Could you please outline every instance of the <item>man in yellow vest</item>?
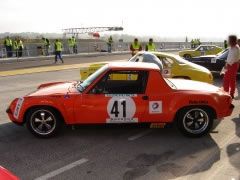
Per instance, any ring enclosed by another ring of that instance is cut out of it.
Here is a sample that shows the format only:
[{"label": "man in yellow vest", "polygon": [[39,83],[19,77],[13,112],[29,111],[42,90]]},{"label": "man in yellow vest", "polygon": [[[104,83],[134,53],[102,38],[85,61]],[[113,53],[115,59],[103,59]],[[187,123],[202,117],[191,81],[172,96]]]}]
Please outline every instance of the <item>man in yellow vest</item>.
[{"label": "man in yellow vest", "polygon": [[140,43],[139,43],[137,38],[135,38],[134,41],[130,46],[130,51],[132,52],[132,56],[134,56],[137,52],[142,51],[142,47]]},{"label": "man in yellow vest", "polygon": [[72,38],[73,49],[73,53],[77,54],[77,41],[75,37],[73,35],[72,37],[71,40]]},{"label": "man in yellow vest", "polygon": [[149,42],[146,46],[145,49],[147,51],[152,51],[150,52],[156,51],[156,47],[154,43],[153,44],[153,39],[151,38],[150,37]]},{"label": "man in yellow vest", "polygon": [[112,51],[112,47],[113,39],[111,35],[108,39],[107,46],[108,44],[108,53],[111,53]]},{"label": "man in yellow vest", "polygon": [[69,38],[68,41],[69,53],[72,54],[73,54],[74,50],[73,52],[73,45],[74,47],[73,40],[72,38]]},{"label": "man in yellow vest", "polygon": [[22,41],[19,37],[17,40],[17,57],[22,57],[23,53],[24,46]]},{"label": "man in yellow vest", "polygon": [[15,38],[13,42],[13,52],[14,52],[16,57],[18,57],[18,47],[17,38]]},{"label": "man in yellow vest", "polygon": [[59,39],[56,39],[54,46],[55,48],[55,63],[57,63],[58,57],[62,62],[63,64],[64,62],[62,56],[62,52],[63,46]]},{"label": "man in yellow vest", "polygon": [[4,45],[6,49],[7,53],[7,57],[12,57],[12,53],[13,55],[12,50],[13,52],[12,46],[12,44],[13,46],[12,41],[8,35],[4,41]]},{"label": "man in yellow vest", "polygon": [[50,55],[49,54],[50,42],[48,38],[46,38],[42,37],[43,44],[44,50],[45,57],[46,56]]}]

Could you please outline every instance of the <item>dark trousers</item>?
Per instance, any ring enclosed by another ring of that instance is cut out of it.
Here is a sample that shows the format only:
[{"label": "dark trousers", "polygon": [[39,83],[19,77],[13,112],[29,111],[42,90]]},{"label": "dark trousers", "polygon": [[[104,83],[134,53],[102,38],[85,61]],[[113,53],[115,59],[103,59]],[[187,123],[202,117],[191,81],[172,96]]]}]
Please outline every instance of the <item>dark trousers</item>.
[{"label": "dark trousers", "polygon": [[46,45],[44,46],[45,50],[45,56],[49,56],[49,45]]},{"label": "dark trousers", "polygon": [[111,53],[112,51],[112,45],[110,44],[108,44],[108,52]]},{"label": "dark trousers", "polygon": [[77,45],[74,45],[73,48],[73,53],[77,54]]},{"label": "dark trousers", "polygon": [[7,53],[7,57],[12,57],[13,52],[12,51],[12,46],[5,46]]},{"label": "dark trousers", "polygon": [[62,61],[63,64],[63,60],[61,51],[55,51],[55,62],[57,62],[58,58]]},{"label": "dark trousers", "polygon": [[16,57],[22,57],[23,52],[23,48],[22,47],[18,47],[20,48],[16,50]]}]

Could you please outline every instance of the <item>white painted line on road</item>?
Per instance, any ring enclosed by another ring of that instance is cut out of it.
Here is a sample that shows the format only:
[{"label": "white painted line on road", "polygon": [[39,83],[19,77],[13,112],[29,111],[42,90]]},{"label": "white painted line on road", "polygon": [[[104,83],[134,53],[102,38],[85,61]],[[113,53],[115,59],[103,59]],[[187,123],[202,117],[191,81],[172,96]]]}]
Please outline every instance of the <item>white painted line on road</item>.
[{"label": "white painted line on road", "polygon": [[55,177],[55,176],[60,174],[73,168],[82,164],[86,163],[89,160],[84,158],[82,159],[81,159],[65,166],[56,170],[55,170],[44,175],[35,179],[36,180],[46,180],[50,178]]},{"label": "white painted line on road", "polygon": [[133,141],[142,137],[152,132],[154,130],[152,129],[148,129],[148,130],[141,132],[135,135],[128,138],[129,141]]}]

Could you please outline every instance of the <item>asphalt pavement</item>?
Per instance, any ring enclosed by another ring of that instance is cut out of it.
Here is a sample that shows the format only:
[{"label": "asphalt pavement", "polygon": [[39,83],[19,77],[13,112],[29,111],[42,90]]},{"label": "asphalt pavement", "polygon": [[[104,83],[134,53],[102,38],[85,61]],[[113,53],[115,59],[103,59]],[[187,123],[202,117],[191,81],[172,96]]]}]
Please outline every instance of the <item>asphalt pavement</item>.
[{"label": "asphalt pavement", "polygon": [[[5,167],[24,180],[38,179],[69,180],[96,180],[118,180],[122,179],[126,180],[139,179],[163,180],[168,179],[227,179],[234,180],[240,179],[240,143],[239,139],[240,135],[240,96],[233,102],[235,106],[234,112],[230,117],[224,118],[212,132],[207,136],[200,138],[188,138],[183,136],[173,127],[162,129],[150,129],[145,126],[122,125],[102,126],[87,126],[65,127],[58,136],[48,139],[40,139],[31,135],[25,127],[18,126],[10,122],[7,117],[5,111],[10,101],[17,97],[22,96],[36,89],[39,84],[50,81],[73,80],[79,80],[79,69],[70,69],[66,70],[0,77],[0,103],[0,165]],[[12,65],[12,67],[1,67],[1,70],[7,70],[19,68],[32,68],[31,61],[29,65]],[[100,57],[91,59],[73,59],[74,63],[94,61],[107,61]],[[108,57],[108,61],[126,59],[127,55],[121,56]],[[221,86],[221,78],[217,77],[215,81],[216,86]],[[50,63],[52,61],[43,61],[41,65]]]}]

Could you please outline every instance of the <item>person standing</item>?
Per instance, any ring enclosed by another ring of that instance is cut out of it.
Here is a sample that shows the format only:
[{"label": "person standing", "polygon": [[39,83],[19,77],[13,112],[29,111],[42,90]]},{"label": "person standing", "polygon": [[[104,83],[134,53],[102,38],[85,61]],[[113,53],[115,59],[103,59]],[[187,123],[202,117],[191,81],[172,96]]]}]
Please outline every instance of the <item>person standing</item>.
[{"label": "person standing", "polygon": [[63,64],[64,62],[62,56],[62,50],[63,46],[59,39],[56,39],[54,46],[55,48],[55,63],[57,63],[58,57],[62,62]]},{"label": "person standing", "polygon": [[74,46],[72,38],[69,38],[68,41],[69,53],[72,54],[73,54],[74,50],[73,49]]},{"label": "person standing", "polygon": [[137,38],[135,38],[134,41],[130,46],[130,50],[132,54],[133,57],[138,51],[142,51],[142,47],[140,43],[139,43]]},{"label": "person standing", "polygon": [[111,53],[112,51],[112,47],[113,39],[111,35],[108,39],[107,46],[108,44],[108,53]]},{"label": "person standing", "polygon": [[48,38],[46,38],[42,37],[44,49],[44,52],[45,56],[49,56],[49,54],[50,42]]},{"label": "person standing", "polygon": [[154,43],[153,44],[153,40],[154,39],[150,38],[148,43],[145,48],[145,51],[152,51],[150,52],[156,51],[156,47]]},{"label": "person standing", "polygon": [[224,40],[224,49],[227,49],[228,47],[228,45],[227,40]]},{"label": "person standing", "polygon": [[231,96],[233,99],[234,97],[236,85],[236,78],[239,66],[240,55],[240,51],[239,47],[237,43],[237,37],[234,35],[230,35],[228,39],[229,51],[228,56],[226,61],[224,78],[223,79],[223,85],[224,91],[228,92]]},{"label": "person standing", "polygon": [[18,47],[17,38],[15,38],[13,42],[13,52],[15,53],[15,57],[18,57]]},{"label": "person standing", "polygon": [[6,49],[7,53],[7,57],[12,57],[13,51],[12,53],[13,50],[12,45],[13,47],[12,41],[8,35],[4,41],[4,45]]},{"label": "person standing", "polygon": [[19,37],[17,40],[17,55],[18,59],[20,57],[22,57],[23,53],[24,46],[22,41]]},{"label": "person standing", "polygon": [[77,54],[77,41],[75,37],[73,36],[72,35],[72,39],[73,49],[73,53]]}]

